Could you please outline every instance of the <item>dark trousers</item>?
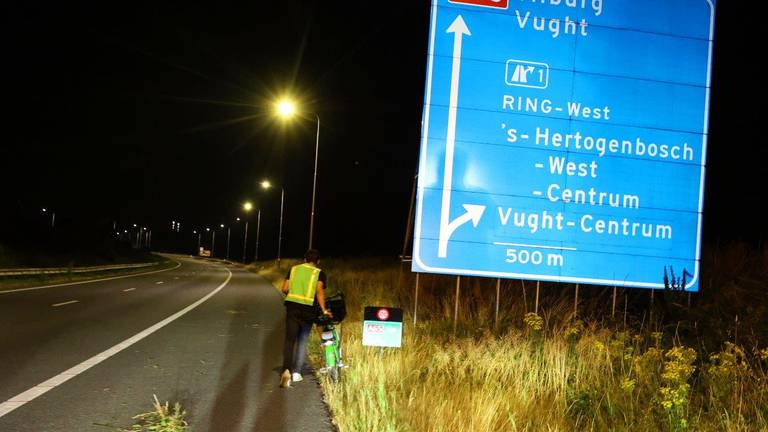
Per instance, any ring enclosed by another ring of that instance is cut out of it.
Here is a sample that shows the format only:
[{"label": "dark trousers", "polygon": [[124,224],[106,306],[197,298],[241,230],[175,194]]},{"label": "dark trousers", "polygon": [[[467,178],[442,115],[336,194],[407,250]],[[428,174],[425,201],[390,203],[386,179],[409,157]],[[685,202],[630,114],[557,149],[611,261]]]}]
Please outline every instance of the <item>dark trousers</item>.
[{"label": "dark trousers", "polygon": [[284,343],[283,366],[283,370],[288,369],[292,372],[301,373],[306,354],[307,341],[315,318],[314,308],[297,304],[290,304],[293,302],[286,302],[286,330]]}]

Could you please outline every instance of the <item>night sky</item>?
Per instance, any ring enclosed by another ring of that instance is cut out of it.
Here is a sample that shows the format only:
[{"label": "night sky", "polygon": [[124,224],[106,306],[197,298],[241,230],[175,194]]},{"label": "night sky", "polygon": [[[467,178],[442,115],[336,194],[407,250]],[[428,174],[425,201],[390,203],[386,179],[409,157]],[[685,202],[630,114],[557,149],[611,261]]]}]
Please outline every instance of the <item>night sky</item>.
[{"label": "night sky", "polygon": [[[135,5],[7,5],[3,7],[3,79],[5,114],[0,154],[3,172],[4,216],[47,205],[69,218],[84,220],[116,220],[120,225],[139,223],[160,231],[177,219],[185,230],[232,222],[244,200],[250,199],[262,207],[264,242],[274,241],[279,211],[279,191],[262,192],[256,182],[266,178],[286,188],[285,251],[296,256],[306,247],[312,186],[315,129],[314,112],[321,117],[316,245],[326,254],[397,254],[401,250],[418,154],[427,54],[429,2],[282,2],[249,2],[240,6],[179,4]],[[767,148],[757,133],[762,89],[760,70],[746,51],[759,50],[757,14],[745,14],[736,3],[723,1],[718,5],[705,208],[705,239],[710,241],[742,238],[755,241],[765,235],[759,208],[765,199]],[[297,96],[309,114],[289,123],[278,121],[270,111],[273,99],[288,92]]]}]

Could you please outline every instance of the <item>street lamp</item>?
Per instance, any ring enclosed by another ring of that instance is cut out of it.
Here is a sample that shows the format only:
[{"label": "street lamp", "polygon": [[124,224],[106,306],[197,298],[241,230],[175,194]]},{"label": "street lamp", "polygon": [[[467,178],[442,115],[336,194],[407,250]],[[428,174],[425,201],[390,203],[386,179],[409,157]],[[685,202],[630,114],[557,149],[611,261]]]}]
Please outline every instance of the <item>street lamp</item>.
[{"label": "street lamp", "polygon": [[199,231],[195,230],[193,232],[195,235],[196,233],[198,237],[197,246],[196,255],[200,256],[201,237],[202,232],[197,232]]},{"label": "street lamp", "polygon": [[[230,242],[231,226],[226,226],[227,230],[227,241],[226,256],[226,260],[229,260]],[[220,224],[220,226],[223,230],[225,228],[225,224]]]},{"label": "street lamp", "polygon": [[[55,219],[56,215],[55,211],[51,210],[51,227],[52,229],[55,228]],[[42,213],[47,213],[49,209],[45,208],[42,208]]]},{"label": "street lamp", "polygon": [[[216,231],[215,228],[212,232],[212,237],[211,254],[211,258],[215,257],[214,256],[215,244],[215,235]],[[206,228],[206,231],[211,231],[211,229],[210,228]]]},{"label": "street lamp", "polygon": [[[313,113],[317,122],[316,139],[313,184],[309,237],[309,249],[313,249],[314,220],[315,214],[316,190],[318,165],[319,143],[320,121],[319,115],[317,113]],[[294,117],[298,111],[295,102],[288,98],[284,98],[277,102],[276,107],[277,114],[284,119],[288,119]]]},{"label": "street lamp", "polygon": [[254,261],[258,261],[259,253],[259,249],[260,231],[261,211],[262,210],[258,209],[257,216],[257,226],[256,241],[255,254]]},{"label": "street lamp", "polygon": [[[279,234],[278,245],[277,260],[278,268],[280,267],[281,257],[282,228],[283,224],[284,204],[284,189],[281,185],[281,202],[280,211]],[[271,183],[266,180],[261,182],[262,189],[268,189],[272,187]]]},{"label": "street lamp", "polygon": [[[249,222],[246,216],[245,226],[244,233],[245,231],[244,238],[243,251],[242,260],[245,265],[246,263],[246,254],[247,246],[248,228]],[[245,202],[243,205],[243,209],[246,213],[246,215],[253,209],[253,204],[250,202]],[[257,249],[258,247],[258,225],[257,227]],[[260,209],[259,211],[259,220],[260,218]],[[240,219],[238,216],[237,220],[239,221]]]}]

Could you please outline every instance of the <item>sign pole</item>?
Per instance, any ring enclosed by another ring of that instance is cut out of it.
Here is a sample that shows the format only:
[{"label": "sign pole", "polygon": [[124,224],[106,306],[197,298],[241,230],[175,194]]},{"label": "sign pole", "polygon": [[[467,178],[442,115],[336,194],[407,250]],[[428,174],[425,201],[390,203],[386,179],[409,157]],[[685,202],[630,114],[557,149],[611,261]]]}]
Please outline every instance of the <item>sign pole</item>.
[{"label": "sign pole", "polygon": [[496,298],[495,311],[494,328],[497,328],[498,324],[499,306],[500,293],[500,289],[501,279],[499,278],[497,279],[496,288]]},{"label": "sign pole", "polygon": [[626,327],[627,321],[627,308],[628,298],[627,294],[625,290],[623,290],[624,298],[624,315],[623,319],[624,327]]},{"label": "sign pole", "polygon": [[414,207],[416,196],[418,174],[414,176],[414,179],[412,188],[412,192],[410,200],[410,206],[407,219],[407,223],[405,236],[403,244],[402,254],[402,258],[405,259],[407,253],[407,249],[412,232],[413,227],[414,211]]},{"label": "sign pole", "polygon": [[616,302],[617,292],[617,287],[615,286],[613,287],[612,304],[612,315],[611,313],[612,321],[615,317]]},{"label": "sign pole", "polygon": [[528,312],[527,305],[526,292],[525,285],[525,281],[523,280],[521,280],[522,292],[523,296],[524,308],[524,313],[526,313]]},{"label": "sign pole", "polygon": [[414,309],[413,320],[413,324],[416,325],[417,321],[418,296],[419,292],[420,273],[416,273],[415,288]]},{"label": "sign pole", "polygon": [[573,317],[575,318],[577,317],[578,307],[579,288],[579,284],[577,283],[575,288],[574,307]]},{"label": "sign pole", "polygon": [[540,286],[540,281],[537,281],[536,286],[535,303],[535,307],[534,311],[537,315],[538,313],[539,300]]},{"label": "sign pole", "polygon": [[460,276],[456,276],[456,281],[455,302],[454,315],[453,329],[453,333],[454,337],[456,335],[457,327],[458,311],[459,305],[460,283]]}]

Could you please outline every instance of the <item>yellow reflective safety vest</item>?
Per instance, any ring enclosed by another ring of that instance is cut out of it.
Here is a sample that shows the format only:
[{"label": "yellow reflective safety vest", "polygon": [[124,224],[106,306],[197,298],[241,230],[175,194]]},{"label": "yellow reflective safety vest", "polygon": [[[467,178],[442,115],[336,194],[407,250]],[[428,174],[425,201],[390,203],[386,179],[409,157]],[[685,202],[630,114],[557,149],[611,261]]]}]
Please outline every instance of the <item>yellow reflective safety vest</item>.
[{"label": "yellow reflective safety vest", "polygon": [[289,291],[284,301],[289,301],[301,304],[312,306],[314,302],[318,282],[321,270],[310,263],[305,263],[292,267],[290,272],[289,281]]}]

